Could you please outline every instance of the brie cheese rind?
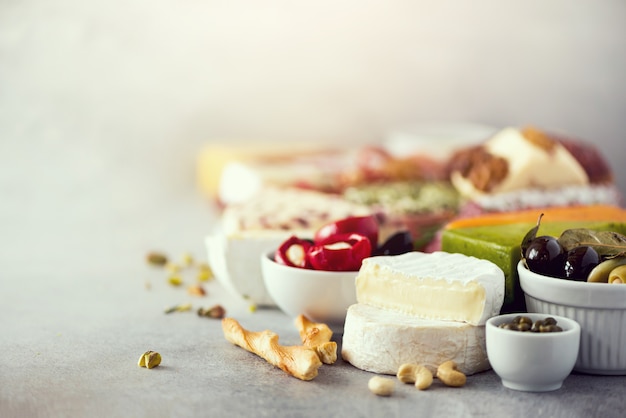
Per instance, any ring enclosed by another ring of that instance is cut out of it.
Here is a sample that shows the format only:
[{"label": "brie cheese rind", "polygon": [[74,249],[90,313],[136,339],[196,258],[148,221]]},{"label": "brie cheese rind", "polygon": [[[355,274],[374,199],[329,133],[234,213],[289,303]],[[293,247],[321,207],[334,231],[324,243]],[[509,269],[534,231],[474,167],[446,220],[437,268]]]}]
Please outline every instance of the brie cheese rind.
[{"label": "brie cheese rind", "polygon": [[364,260],[356,279],[356,293],[358,302],[395,312],[413,316],[423,319],[441,320],[465,322],[474,325],[484,325],[487,319],[500,313],[504,299],[505,283],[503,271],[492,262],[460,254],[437,252],[429,254],[421,252],[411,252],[397,256],[385,256],[371,257]]},{"label": "brie cheese rind", "polygon": [[469,375],[490,369],[486,350],[485,327],[458,322],[426,320],[362,304],[355,304],[348,309],[344,329],[341,354],[343,359],[360,369],[376,373],[395,375],[402,364],[413,363],[425,366],[434,374],[439,365],[448,360],[453,360],[464,374]]}]

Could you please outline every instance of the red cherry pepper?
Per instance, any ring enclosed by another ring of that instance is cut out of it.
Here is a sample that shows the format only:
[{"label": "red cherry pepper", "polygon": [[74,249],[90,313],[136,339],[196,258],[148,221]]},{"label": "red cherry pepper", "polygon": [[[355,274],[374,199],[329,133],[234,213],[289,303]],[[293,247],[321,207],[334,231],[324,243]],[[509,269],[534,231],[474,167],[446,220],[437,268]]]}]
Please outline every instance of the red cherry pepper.
[{"label": "red cherry pepper", "polygon": [[371,256],[372,248],[370,241],[367,237],[356,233],[349,234],[339,234],[330,239],[325,240],[323,244],[315,245],[311,246],[307,253],[307,257],[313,268],[317,270],[336,271],[358,271],[364,258]]},{"label": "red cherry pepper", "polygon": [[306,268],[312,268],[308,260],[307,253],[312,245],[311,241],[302,239],[295,236],[292,236],[282,243],[276,252],[274,258],[277,263],[293,267]]},{"label": "red cherry pepper", "polygon": [[341,219],[324,225],[317,230],[314,237],[314,242],[319,245],[334,241],[336,235],[343,234],[356,233],[368,237],[370,241],[372,248],[378,247],[379,227],[379,223],[374,215],[357,216]]}]

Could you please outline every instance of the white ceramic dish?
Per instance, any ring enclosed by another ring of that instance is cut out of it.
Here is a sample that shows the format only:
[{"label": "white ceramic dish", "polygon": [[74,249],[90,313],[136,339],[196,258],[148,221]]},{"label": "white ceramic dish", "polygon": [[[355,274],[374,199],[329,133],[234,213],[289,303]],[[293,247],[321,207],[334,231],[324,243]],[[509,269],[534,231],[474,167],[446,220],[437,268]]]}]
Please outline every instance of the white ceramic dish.
[{"label": "white ceramic dish", "polygon": [[355,278],[358,272],[339,272],[312,270],[286,266],[275,262],[272,253],[261,255],[261,265],[264,283],[269,294],[281,310],[294,318],[301,314],[316,322],[322,322],[335,326],[343,326],[348,307],[356,302]]},{"label": "white ceramic dish", "polygon": [[223,234],[219,232],[206,237],[205,242],[208,258],[208,262],[211,267],[216,278],[233,296],[247,299],[259,306],[268,307],[276,307],[275,303],[264,286],[259,255],[269,248],[275,248],[289,235],[260,236],[256,238],[229,239]]},{"label": "white ceramic dish", "polygon": [[528,312],[537,312],[562,316],[576,320],[581,325],[581,340],[578,358],[574,369],[580,372],[605,375],[626,375],[626,285],[611,285],[604,283],[579,282],[549,277],[530,272],[521,260],[517,267],[521,287],[524,292]]},{"label": "white ceramic dish", "polygon": [[524,332],[509,330],[497,327],[502,323],[511,322],[519,313],[495,316],[489,319],[486,324],[486,344],[488,359],[494,371],[501,379],[504,386],[511,389],[523,391],[541,392],[552,391],[561,388],[563,382],[573,369],[577,359],[579,348],[581,328],[577,322],[568,318],[542,313],[521,314],[533,320],[544,319],[549,316],[555,318],[563,331],[546,333]]}]

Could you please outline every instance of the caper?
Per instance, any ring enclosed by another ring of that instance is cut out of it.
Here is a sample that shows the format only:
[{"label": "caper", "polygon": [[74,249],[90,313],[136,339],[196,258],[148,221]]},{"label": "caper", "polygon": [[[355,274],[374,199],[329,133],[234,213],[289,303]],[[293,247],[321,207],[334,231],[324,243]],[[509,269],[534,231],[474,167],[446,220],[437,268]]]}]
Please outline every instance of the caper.
[{"label": "caper", "polygon": [[553,317],[548,317],[544,319],[539,319],[533,322],[529,317],[523,316],[517,316],[510,322],[506,322],[498,325],[499,328],[516,331],[541,333],[550,332],[558,332],[563,331],[562,328],[557,325],[557,321]]},{"label": "caper", "polygon": [[559,332],[563,330],[558,326],[556,325],[545,325],[542,330],[542,332]]},{"label": "caper", "polygon": [[556,319],[555,319],[552,317],[548,317],[544,320],[544,324],[547,325],[556,325],[557,323]]}]

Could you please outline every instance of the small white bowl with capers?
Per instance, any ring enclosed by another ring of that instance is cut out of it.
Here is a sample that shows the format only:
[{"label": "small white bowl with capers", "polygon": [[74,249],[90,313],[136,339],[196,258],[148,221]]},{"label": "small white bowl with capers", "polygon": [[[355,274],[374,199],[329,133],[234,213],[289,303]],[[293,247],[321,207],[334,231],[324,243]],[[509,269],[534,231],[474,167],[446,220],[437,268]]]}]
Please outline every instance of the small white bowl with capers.
[{"label": "small white bowl with capers", "polygon": [[486,344],[488,359],[494,371],[501,379],[504,386],[510,389],[533,392],[545,392],[560,389],[567,376],[572,372],[578,356],[581,329],[577,322],[569,318],[541,313],[514,313],[496,316],[489,319],[486,324]]}]

